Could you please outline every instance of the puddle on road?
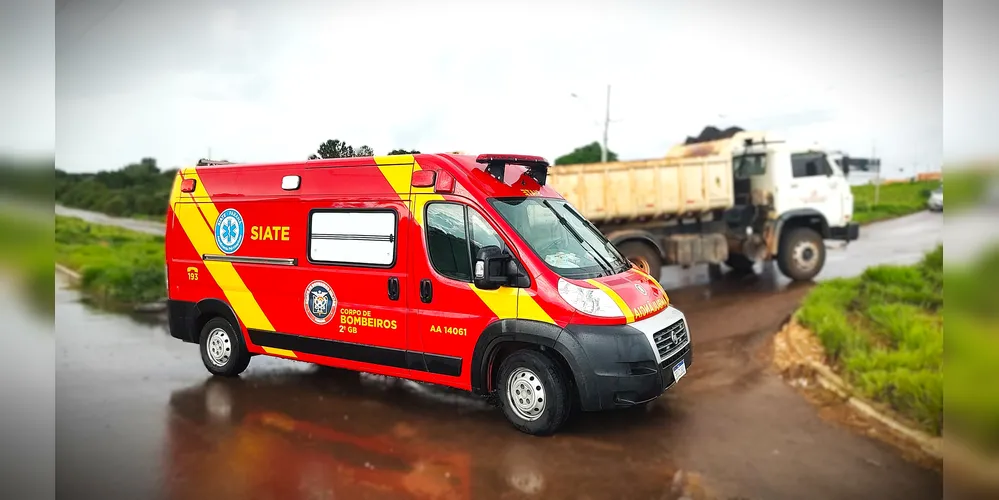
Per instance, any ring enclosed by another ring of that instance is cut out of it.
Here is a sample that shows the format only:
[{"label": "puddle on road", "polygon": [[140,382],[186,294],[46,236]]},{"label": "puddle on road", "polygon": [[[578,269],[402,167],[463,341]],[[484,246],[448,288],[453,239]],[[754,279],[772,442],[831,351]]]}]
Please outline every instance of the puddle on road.
[{"label": "puddle on road", "polygon": [[[174,392],[170,399],[167,460],[168,498],[195,498],[272,495],[276,498],[301,495],[305,498],[646,498],[713,498],[699,473],[679,469],[668,457],[665,444],[637,430],[665,425],[666,412],[605,415],[599,421],[582,423],[570,433],[545,439],[518,434],[476,397],[433,387],[413,388],[411,384],[335,370],[317,369],[290,373],[271,373],[231,380],[216,379]],[[614,439],[606,439],[608,426],[615,428]],[[493,428],[496,432],[482,433],[483,428]],[[238,471],[238,479],[227,471]]]}]

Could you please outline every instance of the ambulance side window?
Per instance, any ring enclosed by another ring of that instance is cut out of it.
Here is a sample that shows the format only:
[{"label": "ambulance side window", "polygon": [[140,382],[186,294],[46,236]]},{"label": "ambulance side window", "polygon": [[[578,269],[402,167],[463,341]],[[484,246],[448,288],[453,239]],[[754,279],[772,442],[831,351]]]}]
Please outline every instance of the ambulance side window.
[{"label": "ambulance side window", "polygon": [[315,209],[310,212],[308,258],[312,263],[351,266],[389,268],[394,267],[396,259],[397,215],[395,211],[390,209]]},{"label": "ambulance side window", "polygon": [[506,245],[500,237],[480,214],[474,210],[468,209],[468,215],[469,228],[471,239],[471,251],[470,255],[473,260],[477,256],[480,249],[487,246],[497,246],[502,250],[506,250]]},{"label": "ambulance side window", "polygon": [[460,281],[471,282],[471,266],[465,220],[465,210],[463,205],[450,203],[438,203],[427,204],[425,220],[427,235],[428,254],[432,265],[437,272],[443,276]]}]

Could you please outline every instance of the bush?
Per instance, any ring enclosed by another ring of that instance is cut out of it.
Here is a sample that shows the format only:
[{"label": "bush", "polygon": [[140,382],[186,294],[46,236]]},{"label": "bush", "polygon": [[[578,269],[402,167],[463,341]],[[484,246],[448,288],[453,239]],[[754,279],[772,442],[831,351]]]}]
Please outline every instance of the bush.
[{"label": "bush", "polygon": [[943,419],[943,322],[942,247],[938,247],[914,266],[879,266],[870,268],[857,278],[833,280],[817,285],[805,299],[798,313],[799,320],[817,335],[832,363],[855,388],[865,396],[882,402],[932,433],[941,435]]},{"label": "bush", "polygon": [[113,227],[90,224],[76,218],[56,216],[55,236],[57,261],[81,273],[81,288],[99,297],[114,303],[127,304],[143,303],[163,298],[165,291],[164,267],[165,263],[163,237],[145,234]]}]

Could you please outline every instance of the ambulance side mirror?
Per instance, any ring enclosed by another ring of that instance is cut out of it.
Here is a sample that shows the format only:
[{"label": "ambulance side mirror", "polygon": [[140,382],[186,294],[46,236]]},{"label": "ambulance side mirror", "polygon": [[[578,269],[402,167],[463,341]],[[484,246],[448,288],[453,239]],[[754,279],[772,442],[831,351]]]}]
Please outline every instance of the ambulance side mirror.
[{"label": "ambulance side mirror", "polygon": [[504,252],[497,246],[487,246],[480,249],[476,257],[474,268],[474,285],[478,288],[484,290],[492,290],[508,284],[510,275],[509,272],[510,268],[509,264],[516,264],[513,260],[510,255]]}]

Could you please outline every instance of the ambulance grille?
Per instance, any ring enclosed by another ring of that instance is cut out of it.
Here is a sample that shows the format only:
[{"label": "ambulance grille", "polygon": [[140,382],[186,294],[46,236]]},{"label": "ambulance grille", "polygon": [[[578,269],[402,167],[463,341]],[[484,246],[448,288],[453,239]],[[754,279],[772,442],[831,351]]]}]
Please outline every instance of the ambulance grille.
[{"label": "ambulance grille", "polygon": [[675,354],[683,347],[689,343],[689,336],[684,322],[682,319],[655,333],[653,337],[661,359],[665,361],[666,359]]}]

